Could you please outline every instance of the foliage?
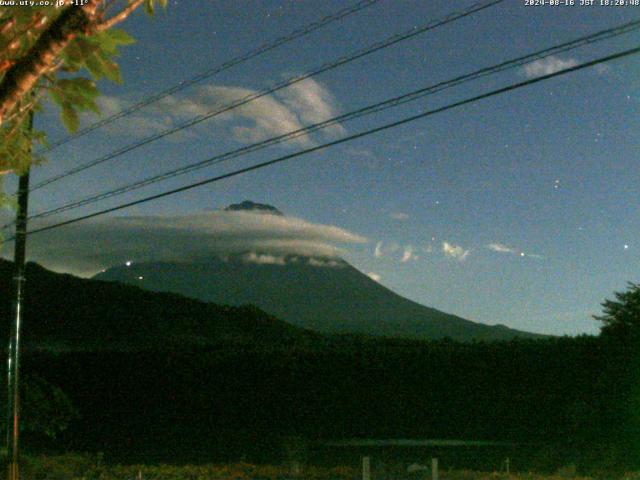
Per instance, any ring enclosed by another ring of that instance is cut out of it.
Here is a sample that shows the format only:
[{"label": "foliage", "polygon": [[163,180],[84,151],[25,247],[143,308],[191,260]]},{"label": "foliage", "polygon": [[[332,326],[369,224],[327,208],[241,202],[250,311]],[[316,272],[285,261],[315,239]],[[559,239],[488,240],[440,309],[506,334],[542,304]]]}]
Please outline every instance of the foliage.
[{"label": "foliage", "polygon": [[607,300],[602,304],[603,308],[603,315],[593,317],[598,321],[602,322],[601,333],[604,337],[614,338],[628,342],[636,343],[640,336],[640,284],[629,282],[627,291],[621,292],[614,292],[615,300]]},{"label": "foliage", "polygon": [[[29,113],[39,109],[46,94],[59,107],[62,124],[72,133],[79,128],[79,113],[83,111],[100,112],[96,103],[98,90],[95,82],[104,78],[118,83],[122,81],[117,61],[119,47],[133,43],[134,39],[125,32],[111,27],[126,18],[143,0],[130,0],[119,12],[107,19],[107,12],[119,3],[102,0],[89,0],[82,7],[67,5],[62,7],[46,6],[30,6],[0,7],[0,173],[22,172],[31,164],[42,160],[31,155],[32,144],[45,144],[44,133],[25,128]],[[155,4],[166,5],[166,0],[144,0],[145,8],[149,13],[153,13]],[[85,23],[78,21],[83,10],[87,12]],[[76,75],[82,70],[87,71],[92,78]]]},{"label": "foliage", "polygon": [[79,417],[79,413],[68,397],[61,388],[48,382],[39,376],[26,377],[23,383],[23,392],[21,396],[22,409],[21,428],[25,431],[44,435],[50,438],[55,438],[69,427],[70,423]]},{"label": "foliage", "polygon": [[[21,431],[51,438],[55,438],[67,429],[71,423],[79,417],[79,413],[65,393],[57,386],[36,375],[32,375],[24,378],[21,383],[21,420],[20,425]],[[2,405],[6,405],[6,388],[2,388]],[[2,430],[6,432],[6,416],[1,417]]]}]

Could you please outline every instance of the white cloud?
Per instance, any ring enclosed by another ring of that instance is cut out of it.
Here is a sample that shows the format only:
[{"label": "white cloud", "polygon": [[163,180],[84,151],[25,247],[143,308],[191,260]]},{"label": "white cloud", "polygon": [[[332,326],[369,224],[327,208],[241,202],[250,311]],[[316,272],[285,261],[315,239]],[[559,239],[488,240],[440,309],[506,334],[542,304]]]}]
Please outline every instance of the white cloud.
[{"label": "white cloud", "polygon": [[[227,125],[238,141],[249,143],[253,143],[301,129],[308,125],[325,121],[337,115],[339,110],[334,98],[326,88],[313,79],[306,79],[275,94],[255,98],[243,105],[212,117],[211,122],[205,121],[199,128],[211,129],[212,121],[217,125]],[[257,90],[234,86],[206,85],[196,89],[189,95],[171,95],[115,122],[106,126],[104,130],[113,135],[135,137],[144,137],[168,130],[196,117],[202,116],[237,102],[260,94]],[[123,110],[130,104],[126,99],[112,96],[101,96],[99,102],[103,118]],[[322,130],[322,135],[333,137],[344,134],[345,130],[340,123]],[[301,135],[291,142],[303,146],[313,146],[314,142],[310,135]],[[174,138],[175,133],[167,138],[180,140],[193,136],[193,128],[181,131],[178,137]]]},{"label": "white cloud", "polygon": [[368,277],[377,282],[380,282],[381,278],[382,277],[378,274],[373,272],[368,272],[367,275]]},{"label": "white cloud", "polygon": [[407,261],[411,260],[415,258],[414,254],[413,256],[414,248],[412,245],[408,245],[404,247],[404,249],[402,257],[400,261],[403,263],[409,262]]},{"label": "white cloud", "polygon": [[[323,85],[312,79],[308,78],[289,87],[277,93],[278,95],[289,108],[296,112],[301,121],[306,124],[313,124],[322,122],[336,116],[338,110],[336,101],[332,94]],[[334,135],[341,135],[345,133],[344,128],[339,124],[328,127],[327,131]]]},{"label": "white cloud", "polygon": [[[232,122],[232,130],[237,140],[247,143],[252,143],[264,140],[270,137],[285,134],[299,129],[303,126],[296,112],[273,96],[263,96],[231,110],[216,117],[216,123]],[[198,102],[206,106],[206,110],[214,110],[256,94],[256,91],[238,87],[216,86],[211,85],[198,89]],[[296,138],[295,143],[306,146],[312,143],[307,135]]]},{"label": "white cloud", "polygon": [[345,263],[335,259],[311,257],[307,259],[307,264],[311,266],[320,267],[341,268],[345,267]]},{"label": "white cloud", "polygon": [[250,252],[242,256],[242,260],[248,263],[253,263],[263,265],[269,264],[272,265],[286,265],[286,260],[284,256],[278,256],[266,254],[262,254],[254,252]]},{"label": "white cloud", "polygon": [[555,56],[551,56],[537,60],[528,64],[523,67],[522,72],[527,78],[532,78],[551,74],[577,65],[578,63],[577,59],[570,58],[565,60]]},{"label": "white cloud", "polygon": [[517,253],[516,249],[500,243],[492,243],[488,245],[487,244],[487,248],[496,252],[503,253]]},{"label": "white cloud", "polygon": [[508,246],[504,244],[500,243],[492,243],[485,246],[489,249],[496,252],[520,256],[521,257],[528,257],[540,259],[544,258],[543,256],[536,254],[531,253],[527,253],[516,248]]},{"label": "white cloud", "polygon": [[442,250],[445,255],[451,258],[455,259],[459,261],[464,261],[470,253],[470,250],[466,250],[459,246],[445,242],[442,243]]},{"label": "white cloud", "polygon": [[402,263],[405,263],[411,260],[417,260],[420,258],[415,253],[415,247],[409,244],[402,247],[397,242],[390,242],[385,244],[383,241],[378,241],[375,246],[374,251],[374,258],[388,258],[394,261],[398,260]]},{"label": "white cloud", "polygon": [[[174,117],[171,113],[158,110],[157,105],[153,107],[148,107],[126,116],[112,123],[105,125],[102,129],[112,136],[142,138],[166,131],[174,126],[176,122]],[[100,118],[105,118],[120,112],[133,103],[121,97],[102,95],[96,100],[101,112]],[[172,140],[181,140],[192,135],[191,132],[183,131],[167,137]],[[97,119],[88,113],[82,115],[83,122],[92,123]]]},{"label": "white cloud", "polygon": [[400,212],[390,213],[389,217],[396,220],[404,221],[409,219],[410,217],[408,214]]},{"label": "white cloud", "polygon": [[[137,263],[145,261],[197,261],[212,256],[222,256],[232,254],[247,254],[245,261],[257,263],[279,263],[281,257],[289,255],[303,255],[335,259],[341,252],[340,244],[365,243],[366,238],[335,226],[311,223],[297,218],[246,212],[216,211],[186,216],[102,217],[33,235],[29,243],[29,259],[55,270],[90,276],[105,268],[131,260]],[[32,227],[36,228],[48,224],[43,222],[33,222]],[[4,253],[9,253],[13,244],[7,243]],[[50,219],[47,223],[53,223],[58,220]]]},{"label": "white cloud", "polygon": [[[337,115],[338,110],[335,100],[325,87],[313,79],[306,79],[273,95],[263,95],[213,118],[219,124],[231,124],[231,130],[238,141],[249,143],[253,143],[301,129],[308,125],[325,121]],[[182,119],[187,119],[213,111],[260,94],[258,91],[241,87],[209,85],[200,87],[189,99],[170,97],[164,99],[161,105],[165,110]],[[337,124],[322,130],[324,136],[336,136],[344,133],[344,128]],[[309,135],[301,135],[291,142],[303,146],[309,146],[315,144]]]}]

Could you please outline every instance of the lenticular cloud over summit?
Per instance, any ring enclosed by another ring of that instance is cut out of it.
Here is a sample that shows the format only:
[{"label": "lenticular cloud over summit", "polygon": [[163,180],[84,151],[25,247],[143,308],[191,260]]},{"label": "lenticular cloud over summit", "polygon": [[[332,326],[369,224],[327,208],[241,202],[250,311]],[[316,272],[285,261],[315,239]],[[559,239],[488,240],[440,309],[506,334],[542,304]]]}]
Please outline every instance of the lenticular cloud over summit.
[{"label": "lenticular cloud over summit", "polygon": [[[48,268],[84,276],[90,276],[106,268],[127,262],[155,261],[188,262],[197,261],[209,257],[244,253],[248,260],[264,261],[272,258],[275,264],[285,255],[302,255],[333,258],[341,252],[341,245],[354,244],[366,242],[364,237],[335,226],[312,223],[298,218],[253,211],[213,211],[183,216],[140,216],[99,218],[33,235],[29,240],[29,260],[38,262]],[[7,255],[13,245],[8,243],[3,253]]]}]

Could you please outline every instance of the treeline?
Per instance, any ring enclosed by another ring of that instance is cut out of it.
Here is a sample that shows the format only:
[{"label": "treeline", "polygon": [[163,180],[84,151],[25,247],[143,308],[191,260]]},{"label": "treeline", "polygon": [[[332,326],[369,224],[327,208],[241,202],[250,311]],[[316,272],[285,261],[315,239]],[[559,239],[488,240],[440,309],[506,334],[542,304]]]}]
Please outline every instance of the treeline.
[{"label": "treeline", "polygon": [[631,346],[587,336],[544,340],[462,344],[444,341],[425,343],[346,337],[320,347],[230,348],[100,353],[32,354],[25,356],[24,369],[64,389],[81,414],[55,443],[62,449],[104,452],[121,461],[226,461],[244,459],[260,462],[279,461],[285,455],[282,439],[300,437],[312,444],[335,438],[439,438],[495,440],[516,443],[532,468],[549,469],[572,463],[584,469],[601,468],[631,469],[639,467],[637,457],[631,454],[638,441],[636,404],[638,364]]}]

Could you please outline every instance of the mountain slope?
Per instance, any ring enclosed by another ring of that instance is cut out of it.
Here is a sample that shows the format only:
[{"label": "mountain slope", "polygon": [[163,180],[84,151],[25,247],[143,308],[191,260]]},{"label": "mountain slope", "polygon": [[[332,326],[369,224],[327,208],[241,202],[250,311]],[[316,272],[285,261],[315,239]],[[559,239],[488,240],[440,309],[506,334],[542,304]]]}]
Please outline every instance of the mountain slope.
[{"label": "mountain slope", "polygon": [[201,262],[188,264],[156,262],[114,267],[94,277],[98,279],[134,284],[148,290],[172,292],[214,303],[235,305],[252,304],[279,318],[297,326],[324,333],[356,333],[416,339],[440,339],[446,337],[460,341],[483,340],[504,340],[516,337],[537,337],[538,335],[513,330],[503,326],[491,326],[477,323],[424,306],[404,298],[374,281],[344,261],[301,256],[287,257],[281,262],[255,262],[261,258],[267,259],[269,255],[252,253],[221,258],[213,257]]},{"label": "mountain slope", "polygon": [[[27,266],[27,286],[25,290],[23,341],[27,348],[68,351],[108,350],[119,349],[178,349],[216,345],[248,345],[262,347],[315,345],[322,342],[322,338],[318,335],[283,322],[252,306],[232,307],[209,304],[175,294],[151,292],[127,285],[78,278],[70,275],[54,273],[30,262]],[[0,317],[8,318],[11,302],[13,263],[0,259]],[[8,338],[8,322],[1,322],[0,336]]]}]

